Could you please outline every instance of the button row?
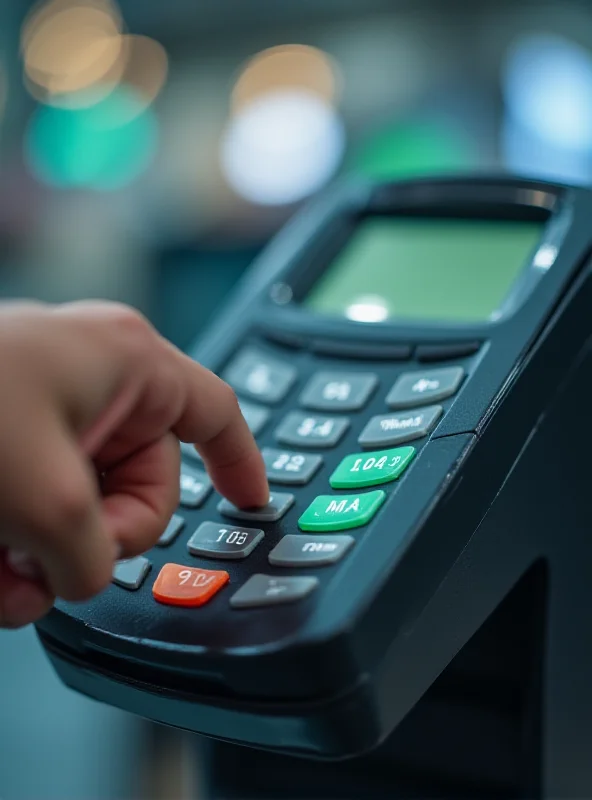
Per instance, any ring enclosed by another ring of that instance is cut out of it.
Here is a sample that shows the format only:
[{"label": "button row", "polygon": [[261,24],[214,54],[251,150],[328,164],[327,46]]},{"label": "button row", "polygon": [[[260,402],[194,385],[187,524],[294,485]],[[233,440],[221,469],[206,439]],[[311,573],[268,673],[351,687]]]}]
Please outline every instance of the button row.
[{"label": "button row", "polygon": [[[412,411],[401,412],[372,416],[358,437],[358,443],[362,448],[377,447],[390,447],[408,442],[428,435],[433,429],[443,413],[443,409],[439,404]],[[336,446],[342,439],[350,427],[350,420],[344,417],[312,416],[300,411],[293,411],[286,416],[276,430],[276,438],[280,444],[301,448],[326,449]]]},{"label": "button row", "polygon": [[[200,607],[213,598],[229,581],[229,573],[224,570],[211,570],[169,563],[163,566],[153,586],[152,592],[155,599],[162,604],[185,607]],[[352,536],[316,537],[312,541],[299,536],[285,536],[269,555],[269,562],[275,566],[291,567],[328,565],[337,562],[355,544]],[[251,608],[295,601],[309,594],[318,584],[318,579],[310,577],[282,577],[258,574],[251,577],[230,599],[230,606],[237,608]],[[113,582],[122,587],[131,590],[139,589],[151,568],[150,562],[144,556],[118,562],[113,573]]]},{"label": "button row", "polygon": [[[297,379],[297,368],[249,347],[240,353],[231,363],[223,374],[224,379],[240,393],[266,403],[273,404],[285,399]],[[300,397],[300,404],[306,408],[318,411],[355,411],[364,407],[379,384],[377,374],[361,372],[324,371],[313,376],[305,387]],[[464,377],[463,367],[454,366],[405,373],[399,377],[387,395],[386,402],[391,409],[401,409],[440,401],[454,394],[458,389]]]},{"label": "button row", "polygon": [[[353,454],[345,456],[328,480],[333,489],[363,488],[384,484],[398,479],[407,468],[415,454],[415,448],[408,446],[387,450]],[[266,449],[263,453],[269,479],[282,483],[303,484],[309,481],[322,464],[321,456],[298,454]],[[273,491],[266,506],[255,509],[240,509],[225,499],[221,499],[217,507],[219,513],[229,518],[242,521],[275,522],[282,518],[294,503],[294,494]],[[181,505],[191,508],[200,507],[213,488],[210,480],[205,473],[188,470],[184,468],[180,476],[181,496]],[[176,536],[184,525],[183,519],[178,515],[174,515],[169,522],[158,543],[162,546],[169,544]],[[376,434],[369,434],[366,439],[367,443],[375,442],[382,432],[378,426],[374,426],[379,430]],[[419,415],[410,422],[416,427],[423,415]],[[392,425],[392,420],[387,424]]]},{"label": "button row", "polygon": [[[411,412],[377,415],[371,418],[358,438],[359,444],[364,447],[385,447],[392,446],[427,435],[443,413],[441,406],[433,405]],[[349,418],[313,415],[293,410],[282,421],[274,434],[278,442],[287,446],[326,449],[336,446],[350,428]],[[455,392],[463,377],[462,368],[451,367],[422,374],[420,378],[411,373],[401,376],[387,397],[387,403],[394,409],[418,404],[410,401],[420,392],[424,400],[442,400]],[[322,463],[319,458],[311,457],[301,470],[296,469],[298,460],[306,458],[300,454],[295,454],[296,461],[281,463],[286,455],[278,451],[269,451],[269,458],[273,463],[266,462],[270,480],[296,485],[308,482]],[[205,473],[199,472],[197,482],[186,478],[182,491],[181,503],[189,507],[199,507],[210,490]],[[353,387],[349,402],[340,403],[340,410],[354,410],[371,392],[377,381],[376,377],[358,375],[347,385]],[[269,409],[241,401],[240,408],[254,437],[259,434],[271,416]],[[328,396],[335,398],[341,390],[346,398],[345,383],[327,381],[318,375],[311,387],[313,396],[317,395],[320,384],[329,389]],[[182,454],[188,459],[201,464],[201,457],[192,444],[181,443]],[[309,407],[321,409],[335,408],[335,399],[323,401],[319,399],[318,403],[310,403]],[[300,480],[295,479],[298,472],[302,474]],[[435,373],[440,373],[442,377],[434,377]]]},{"label": "button row", "polygon": [[[203,522],[187,542],[187,550],[194,556],[234,561],[248,557],[266,536],[260,528],[238,528],[221,525],[217,522]],[[302,534],[288,534],[282,538],[269,555],[269,563],[275,566],[294,567],[305,565],[310,566],[321,566],[335,563],[345,554],[354,541],[351,536],[302,536]],[[344,503],[344,498],[318,498],[313,505],[316,510],[306,512],[316,514],[315,520],[325,519],[325,530],[330,530],[331,515],[338,515],[342,512],[351,519],[353,513],[351,508],[352,502]],[[117,584],[133,583],[130,564],[138,559],[118,562],[113,578]],[[167,533],[174,528],[176,537],[184,527],[184,520],[175,515],[158,541],[160,547],[171,544],[173,540]],[[360,505],[359,497],[353,500],[354,505]],[[380,506],[380,502],[372,504],[376,509]],[[339,530],[346,529],[340,526]]]}]

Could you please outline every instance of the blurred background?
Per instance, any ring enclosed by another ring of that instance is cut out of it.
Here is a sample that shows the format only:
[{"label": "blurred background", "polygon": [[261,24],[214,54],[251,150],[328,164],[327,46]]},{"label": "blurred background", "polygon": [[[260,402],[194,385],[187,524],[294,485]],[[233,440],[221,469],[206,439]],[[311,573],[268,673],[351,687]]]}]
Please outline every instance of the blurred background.
[{"label": "blurred background", "polygon": [[[393,177],[440,172],[502,169],[574,183],[592,183],[592,7],[585,1],[559,0],[555,2],[403,0],[67,0],[2,0],[0,7],[0,298],[32,297],[55,302],[88,296],[115,299],[138,306],[173,342],[185,348],[208,321],[261,248],[298,206],[332,181],[350,175]],[[4,800],[71,798],[187,797],[194,793],[196,777],[184,756],[186,739],[73,695],[60,686],[42,656],[32,631],[0,634],[0,797]]]}]

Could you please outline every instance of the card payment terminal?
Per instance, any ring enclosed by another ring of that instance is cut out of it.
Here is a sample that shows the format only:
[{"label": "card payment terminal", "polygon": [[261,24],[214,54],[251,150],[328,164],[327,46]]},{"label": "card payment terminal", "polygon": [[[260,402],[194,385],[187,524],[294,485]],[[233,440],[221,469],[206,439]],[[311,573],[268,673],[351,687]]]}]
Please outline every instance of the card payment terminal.
[{"label": "card payment terminal", "polygon": [[[117,565],[111,587],[91,603],[60,603],[38,626],[39,636],[62,680],[80,692],[156,721],[271,752],[331,760],[357,756],[383,743],[533,565],[561,563],[553,590],[564,612],[543,604],[554,620],[545,629],[540,662],[553,671],[554,689],[575,712],[556,652],[585,553],[574,543],[571,562],[562,561],[584,493],[572,482],[570,499],[557,489],[573,467],[569,449],[586,439],[589,422],[569,381],[580,380],[592,327],[592,192],[505,176],[348,185],[332,191],[296,217],[261,256],[192,354],[231,383],[265,457],[272,494],[266,508],[241,510],[216,495],[192,446],[182,445],[181,504],[153,551]],[[548,428],[565,397],[571,410],[555,442]],[[549,784],[560,785],[560,768],[546,740]],[[552,699],[544,706],[546,737],[556,730]],[[541,674],[540,693],[545,695],[549,673]],[[564,528],[552,518],[560,507]],[[548,448],[531,456],[540,441]]]}]

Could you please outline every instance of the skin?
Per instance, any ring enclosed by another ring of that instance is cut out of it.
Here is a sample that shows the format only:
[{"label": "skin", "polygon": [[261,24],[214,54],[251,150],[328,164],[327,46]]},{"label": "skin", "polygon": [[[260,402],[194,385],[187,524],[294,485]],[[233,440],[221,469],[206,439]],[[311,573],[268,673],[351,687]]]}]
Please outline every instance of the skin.
[{"label": "skin", "polygon": [[141,315],[127,307],[108,303],[78,303],[61,306],[14,304],[0,309],[0,362],[4,374],[0,394],[0,627],[16,628],[38,620],[51,608],[56,597],[71,601],[90,599],[109,585],[115,560],[140,554],[154,545],[179,501],[179,440],[195,444],[218,491],[239,507],[263,506],[270,496],[262,459],[229,386],[164,340]]}]

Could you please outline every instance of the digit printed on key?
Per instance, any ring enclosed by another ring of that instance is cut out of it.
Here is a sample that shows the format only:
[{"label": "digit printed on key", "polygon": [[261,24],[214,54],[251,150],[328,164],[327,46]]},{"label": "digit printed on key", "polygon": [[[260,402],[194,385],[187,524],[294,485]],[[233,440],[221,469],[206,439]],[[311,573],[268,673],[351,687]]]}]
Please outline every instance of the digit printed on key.
[{"label": "digit printed on key", "polygon": [[198,607],[208,602],[229,580],[229,574],[224,571],[193,568],[170,563],[163,566],[153,586],[153,596],[158,602],[168,605],[191,607]]}]

